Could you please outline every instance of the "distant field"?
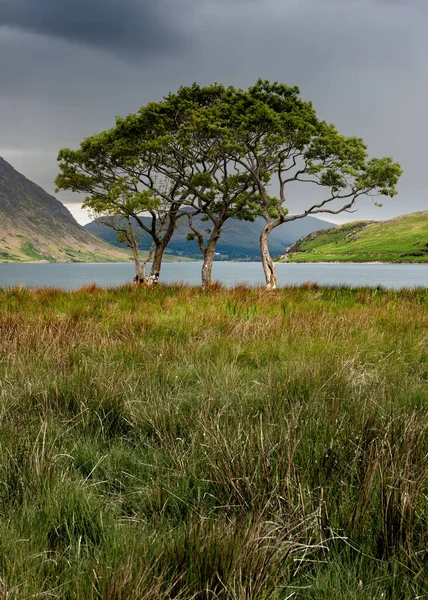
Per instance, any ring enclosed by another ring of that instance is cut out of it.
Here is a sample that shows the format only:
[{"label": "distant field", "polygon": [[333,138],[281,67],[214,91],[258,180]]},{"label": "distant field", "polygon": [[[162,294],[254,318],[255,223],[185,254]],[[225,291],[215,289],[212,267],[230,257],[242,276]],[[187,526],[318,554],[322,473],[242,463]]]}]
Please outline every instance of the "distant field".
[{"label": "distant field", "polygon": [[428,591],[428,426],[428,290],[334,289],[310,285],[271,292],[241,287],[232,290],[163,286],[150,290],[128,287],[106,290],[91,287],[72,293],[55,290],[0,289],[0,599],[36,598],[138,600],[192,599],[199,600],[413,600],[427,597]]},{"label": "distant field", "polygon": [[401,262],[428,263],[428,211],[401,216],[390,221],[380,222],[355,222],[346,224],[336,228],[314,233],[302,239],[292,247],[287,257],[287,262],[382,262]]}]

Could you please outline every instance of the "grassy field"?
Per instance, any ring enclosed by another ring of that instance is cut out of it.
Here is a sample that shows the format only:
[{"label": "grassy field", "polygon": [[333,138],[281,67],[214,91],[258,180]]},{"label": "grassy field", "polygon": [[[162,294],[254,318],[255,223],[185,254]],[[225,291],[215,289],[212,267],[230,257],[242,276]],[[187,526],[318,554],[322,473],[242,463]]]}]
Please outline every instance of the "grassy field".
[{"label": "grassy field", "polygon": [[378,222],[351,222],[336,228],[319,231],[299,240],[287,256],[286,262],[401,262],[428,263],[428,211],[401,216],[390,221]]},{"label": "grassy field", "polygon": [[272,292],[241,287],[233,290],[159,286],[156,290],[124,288],[101,290],[93,287],[70,293],[54,290],[0,290],[0,599],[44,598],[129,600],[193,599],[248,600],[414,600],[428,597],[428,416],[428,290],[386,291],[379,289],[327,289],[311,285]]}]

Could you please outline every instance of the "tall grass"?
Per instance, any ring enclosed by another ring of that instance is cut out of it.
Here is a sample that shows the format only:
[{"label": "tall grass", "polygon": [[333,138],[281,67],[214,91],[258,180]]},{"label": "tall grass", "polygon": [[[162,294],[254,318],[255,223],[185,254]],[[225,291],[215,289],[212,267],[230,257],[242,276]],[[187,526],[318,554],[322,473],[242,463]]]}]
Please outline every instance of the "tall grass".
[{"label": "tall grass", "polygon": [[267,600],[303,599],[404,600],[428,597],[428,419],[428,290],[387,291],[380,289],[323,288],[309,285],[270,293],[241,286],[229,291],[219,286],[210,292],[183,286],[160,286],[154,290],[123,288],[101,290],[93,286],[77,291],[11,289],[0,291],[0,598]]}]

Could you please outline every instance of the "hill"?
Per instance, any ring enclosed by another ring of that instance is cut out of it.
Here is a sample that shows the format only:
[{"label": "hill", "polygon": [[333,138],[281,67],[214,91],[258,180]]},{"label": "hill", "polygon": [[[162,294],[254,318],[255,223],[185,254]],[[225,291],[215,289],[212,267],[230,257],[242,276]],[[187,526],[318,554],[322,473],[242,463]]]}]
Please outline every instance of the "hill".
[{"label": "hill", "polygon": [[[226,223],[217,247],[218,254],[217,259],[222,260],[244,259],[251,260],[259,260],[259,237],[265,221],[261,218],[253,222],[248,222],[232,219]],[[330,227],[334,224],[312,217],[306,218],[282,225],[273,231],[270,237],[270,250],[273,256],[281,255],[286,247],[292,244],[301,237],[311,232]],[[185,256],[200,259],[201,254],[196,241],[187,241],[187,235],[190,231],[186,220],[182,220],[179,225],[168,247],[168,253],[177,256]],[[94,221],[85,226],[87,230],[108,242],[119,246],[114,230],[96,221]],[[209,227],[209,223],[202,222],[196,217],[194,221],[197,227],[204,231]],[[142,249],[147,249],[150,244],[149,238],[145,238],[140,245]]]},{"label": "hill", "polygon": [[0,261],[7,262],[45,261],[52,262],[104,262],[129,260],[127,254],[97,238],[77,223],[71,214],[62,203],[17,171],[0,156]]},{"label": "hill", "polygon": [[397,262],[428,263],[428,211],[424,211],[401,216],[391,220],[381,222],[367,221],[360,221],[348,223],[334,228],[309,234],[296,242],[287,252],[284,258],[285,262]]}]

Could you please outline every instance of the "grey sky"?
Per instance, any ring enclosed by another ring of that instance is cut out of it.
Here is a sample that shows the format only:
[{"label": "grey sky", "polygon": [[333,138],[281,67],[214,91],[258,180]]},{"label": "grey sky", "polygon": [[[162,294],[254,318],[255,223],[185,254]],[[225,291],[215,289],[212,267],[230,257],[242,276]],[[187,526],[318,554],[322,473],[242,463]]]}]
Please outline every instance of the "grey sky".
[{"label": "grey sky", "polygon": [[[35,0],[0,0],[0,154],[18,169],[52,193],[56,169],[56,153],[61,146],[77,146],[82,138],[110,126],[116,115],[136,111],[140,105],[194,81],[206,84],[216,81],[247,87],[259,77],[300,86],[303,98],[312,100],[320,116],[335,123],[342,133],[363,136],[372,155],[392,155],[406,169],[396,199],[386,200],[383,209],[375,208],[369,200],[363,200],[357,215],[342,218],[388,218],[406,212],[428,209],[425,179],[425,141],[428,137],[428,60],[428,8],[426,0]],[[60,198],[83,220],[78,197],[64,194]]]}]

